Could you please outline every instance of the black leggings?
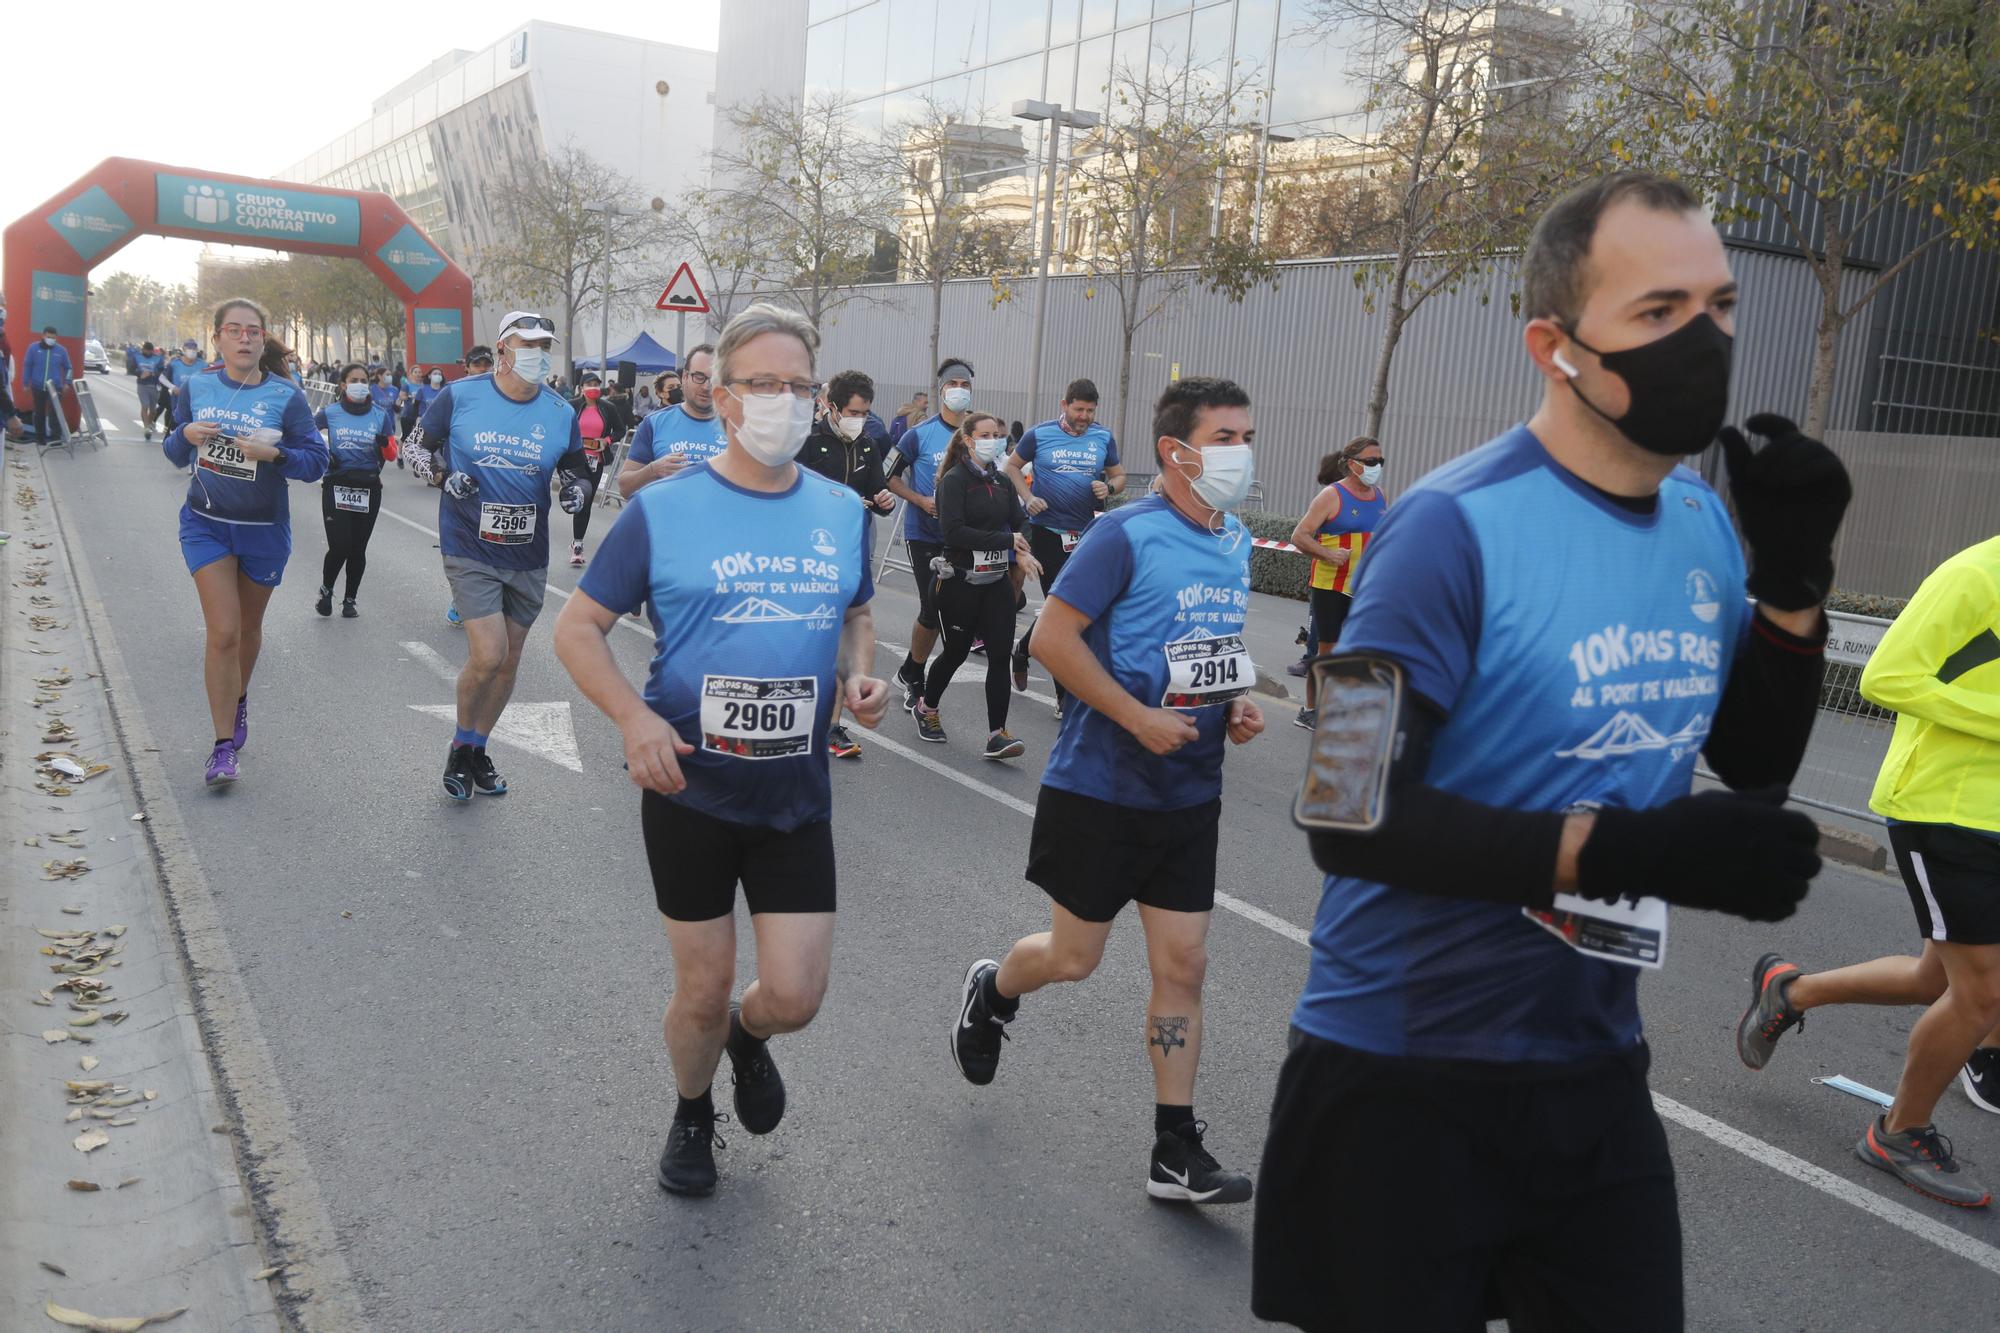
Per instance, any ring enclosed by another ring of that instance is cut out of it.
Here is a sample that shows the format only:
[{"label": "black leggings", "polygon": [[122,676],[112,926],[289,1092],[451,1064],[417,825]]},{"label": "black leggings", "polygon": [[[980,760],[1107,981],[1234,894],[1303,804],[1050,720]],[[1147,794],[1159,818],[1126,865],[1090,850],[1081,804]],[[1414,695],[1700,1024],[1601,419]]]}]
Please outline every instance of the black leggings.
[{"label": "black leggings", "polygon": [[1015,602],[1011,581],[1004,577],[983,585],[968,584],[961,575],[939,582],[935,599],[942,627],[943,649],[929,666],[924,689],[925,706],[935,709],[959,667],[964,663],[976,638],[986,644],[986,673],[985,690],[989,731],[1000,731],[1006,726],[1010,700],[1009,658],[1015,617]]},{"label": "black leggings", "polygon": [[[1043,571],[1038,581],[1045,600],[1069,556],[1062,546],[1063,532],[1031,523],[1027,529],[1031,550]],[[1029,656],[1033,625],[1032,620],[1013,650],[1018,661],[1025,663]],[[1066,693],[1058,683],[1056,687],[1059,700],[1066,698]]]},{"label": "black leggings", "polygon": [[344,564],[346,569],[345,600],[355,600],[366,566],[366,549],[376,523],[382,500],[382,489],[379,482],[369,487],[369,507],[366,513],[335,508],[335,485],[328,483],[322,486],[322,511],[328,547],[323,566],[322,586],[331,589]]},{"label": "black leggings", "polygon": [[601,454],[592,460],[588,475],[592,488],[589,502],[572,517],[573,542],[582,542],[590,524],[592,511],[596,506],[596,488],[600,483],[603,471],[603,459]]}]

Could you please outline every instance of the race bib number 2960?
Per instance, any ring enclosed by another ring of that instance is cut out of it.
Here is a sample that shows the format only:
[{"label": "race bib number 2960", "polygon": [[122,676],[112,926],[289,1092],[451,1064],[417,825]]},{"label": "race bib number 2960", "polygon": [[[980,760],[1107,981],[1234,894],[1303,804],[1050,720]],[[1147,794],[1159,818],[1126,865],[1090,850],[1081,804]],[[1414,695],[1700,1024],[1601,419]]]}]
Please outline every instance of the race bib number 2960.
[{"label": "race bib number 2960", "polygon": [[703,679],[700,713],[703,749],[741,759],[766,760],[809,754],[817,712],[818,678],[746,678],[707,674]]}]

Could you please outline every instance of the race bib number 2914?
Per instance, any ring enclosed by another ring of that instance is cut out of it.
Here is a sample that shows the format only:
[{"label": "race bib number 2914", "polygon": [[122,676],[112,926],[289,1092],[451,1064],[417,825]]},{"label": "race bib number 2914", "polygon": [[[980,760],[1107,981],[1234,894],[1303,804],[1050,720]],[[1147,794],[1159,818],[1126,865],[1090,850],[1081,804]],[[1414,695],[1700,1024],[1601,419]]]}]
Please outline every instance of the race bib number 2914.
[{"label": "race bib number 2914", "polygon": [[1239,634],[1185,638],[1165,644],[1169,678],[1161,707],[1182,709],[1197,708],[1229,702],[1245,694],[1255,679],[1255,668]]}]

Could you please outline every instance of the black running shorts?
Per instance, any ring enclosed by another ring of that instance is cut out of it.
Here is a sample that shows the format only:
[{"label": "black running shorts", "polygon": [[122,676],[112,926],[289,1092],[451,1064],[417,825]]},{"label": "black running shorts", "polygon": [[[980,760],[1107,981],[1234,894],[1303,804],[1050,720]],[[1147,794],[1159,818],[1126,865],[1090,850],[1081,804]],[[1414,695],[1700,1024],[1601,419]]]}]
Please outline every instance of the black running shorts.
[{"label": "black running shorts", "polygon": [[738,882],[751,914],[833,912],[836,905],[834,850],[829,820],[786,831],[722,821],[648,790],[642,793],[641,810],[643,834],[659,912],[673,920],[695,922],[717,919],[733,912]]},{"label": "black running shorts", "polygon": [[1683,1326],[1682,1247],[1672,1161],[1646,1082],[1647,1053],[1576,1067],[1417,1061],[1375,1056],[1294,1030],[1280,1075],[1255,1195],[1252,1310],[1257,1317],[1316,1330],[1432,1330],[1479,1333],[1490,1319],[1507,1318],[1513,1332],[1585,1330],[1601,1333],[1679,1333]]},{"label": "black running shorts", "polygon": [[1959,944],[1988,945],[2000,943],[2000,835],[1984,834],[1953,825],[1897,822],[1890,825],[1891,843],[1924,938]]},{"label": "black running shorts", "polygon": [[1129,901],[1174,912],[1208,912],[1214,908],[1220,800],[1181,810],[1157,811],[1129,808],[1043,785],[1038,794],[1026,878],[1043,889],[1059,905],[1083,920],[1108,923]]},{"label": "black running shorts", "polygon": [[1310,593],[1312,631],[1317,643],[1336,644],[1345,619],[1352,606],[1353,598],[1348,594],[1333,589],[1311,588]]},{"label": "black running shorts", "polygon": [[937,631],[939,627],[936,599],[937,580],[931,566],[932,559],[946,553],[943,544],[920,541],[908,541],[907,548],[919,596],[919,612],[916,623],[927,629]]}]

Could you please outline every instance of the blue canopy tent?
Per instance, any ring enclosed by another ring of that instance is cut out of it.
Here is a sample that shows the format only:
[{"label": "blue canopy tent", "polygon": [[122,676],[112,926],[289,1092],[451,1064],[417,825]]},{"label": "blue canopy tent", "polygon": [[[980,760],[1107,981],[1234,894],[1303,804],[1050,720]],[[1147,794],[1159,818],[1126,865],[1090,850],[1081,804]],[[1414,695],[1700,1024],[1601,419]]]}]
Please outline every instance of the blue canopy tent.
[{"label": "blue canopy tent", "polygon": [[[632,361],[641,373],[653,374],[678,368],[675,353],[661,345],[643,330],[631,343],[610,353],[608,359],[614,369],[620,361]],[[596,357],[582,357],[575,360],[574,365],[579,369],[602,370],[602,362]]]}]

